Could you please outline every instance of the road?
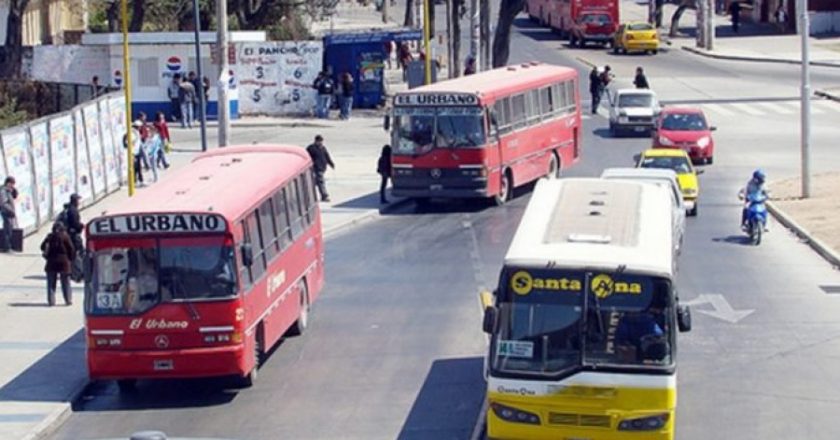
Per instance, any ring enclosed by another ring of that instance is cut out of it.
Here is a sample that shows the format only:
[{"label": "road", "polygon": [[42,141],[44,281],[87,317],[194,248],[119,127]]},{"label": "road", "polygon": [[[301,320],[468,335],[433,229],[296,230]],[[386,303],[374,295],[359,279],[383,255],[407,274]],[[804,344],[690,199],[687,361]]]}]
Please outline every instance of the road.
[{"label": "road", "polygon": [[[327,244],[327,288],[314,309],[312,326],[304,336],[286,339],[270,356],[254,389],[236,390],[220,380],[144,382],[136,395],[120,396],[112,384],[98,384],[75,406],[73,415],[53,439],[70,440],[122,436],[139,429],[161,429],[172,435],[212,436],[245,439],[468,439],[473,432],[483,399],[482,358],[487,345],[481,330],[477,291],[495,284],[501,261],[527,201],[527,191],[501,209],[479,203],[442,205],[421,213],[410,207],[331,239]],[[791,101],[772,99],[796,96],[796,67],[712,61],[674,50],[652,57],[615,57],[599,50],[569,50],[520,20],[512,44],[513,62],[536,60],[579,67],[584,78],[588,69],[577,58],[599,64],[610,63],[625,82],[637,63],[645,65],[654,88],[665,102],[702,101],[717,128],[717,158],[701,177],[700,216],[690,218],[678,281],[680,297],[694,305],[694,331],[680,336],[677,431],[680,440],[799,438],[835,440],[840,434],[834,420],[840,401],[835,391],[840,385],[840,321],[840,297],[828,293],[840,286],[840,275],[776,223],[760,247],[747,246],[737,226],[740,206],[734,195],[756,166],[764,167],[772,179],[798,173],[798,116]],[[595,176],[605,167],[631,165],[634,155],[648,146],[649,139],[608,138],[603,115],[585,118],[584,159],[566,175]],[[840,149],[836,149],[838,105],[820,103],[814,121],[814,167],[820,171],[840,166]],[[815,70],[815,85],[829,80],[833,71]]]}]

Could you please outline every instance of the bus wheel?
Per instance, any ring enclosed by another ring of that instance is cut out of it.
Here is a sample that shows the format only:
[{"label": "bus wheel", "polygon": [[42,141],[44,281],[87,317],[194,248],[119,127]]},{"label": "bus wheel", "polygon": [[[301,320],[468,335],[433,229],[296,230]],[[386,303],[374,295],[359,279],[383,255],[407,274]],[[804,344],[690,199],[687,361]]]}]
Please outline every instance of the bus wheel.
[{"label": "bus wheel", "polygon": [[252,387],[257,382],[258,376],[258,370],[264,356],[265,351],[264,344],[264,329],[262,323],[259,323],[255,337],[253,354],[254,360],[254,366],[240,381],[242,387],[247,388]]},{"label": "bus wheel", "polygon": [[512,189],[510,171],[505,171],[502,175],[500,185],[500,189],[498,193],[494,196],[494,201],[497,206],[501,206],[510,199],[511,191]]},{"label": "bus wheel", "polygon": [[545,177],[549,179],[556,179],[560,177],[560,163],[556,152],[552,152],[549,164],[548,171]]},{"label": "bus wheel", "polygon": [[303,278],[299,283],[298,288],[300,292],[300,314],[297,320],[293,325],[291,330],[293,335],[302,335],[305,331],[308,325],[309,302],[307,285]]},{"label": "bus wheel", "polygon": [[124,394],[131,393],[136,391],[136,379],[122,379],[116,381],[120,393]]}]

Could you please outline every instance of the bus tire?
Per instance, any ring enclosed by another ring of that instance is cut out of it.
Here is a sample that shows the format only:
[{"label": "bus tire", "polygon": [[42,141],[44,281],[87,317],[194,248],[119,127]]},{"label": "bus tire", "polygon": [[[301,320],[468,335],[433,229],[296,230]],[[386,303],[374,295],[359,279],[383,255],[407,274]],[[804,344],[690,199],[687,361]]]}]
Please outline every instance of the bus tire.
[{"label": "bus tire", "polygon": [[512,178],[510,170],[505,170],[501,175],[499,192],[494,196],[494,202],[496,206],[500,206],[506,203],[511,198],[512,190]]},{"label": "bus tire", "polygon": [[136,392],[136,383],[137,383],[136,379],[121,379],[116,381],[118,389],[121,394],[127,394],[131,393]]},{"label": "bus tire", "polygon": [[294,335],[302,335],[305,331],[308,325],[308,318],[310,305],[309,302],[308,288],[305,279],[302,279],[299,283],[298,288],[300,295],[300,315],[291,328],[291,333]]},{"label": "bus tire", "polygon": [[546,176],[545,177],[550,180],[556,179],[560,177],[561,173],[561,163],[558,156],[556,151],[552,151]]},{"label": "bus tire", "polygon": [[258,376],[258,370],[262,362],[266,352],[265,347],[265,343],[264,328],[262,322],[258,325],[254,340],[253,358],[254,362],[253,368],[244,376],[240,380],[240,386],[244,388],[250,388],[257,382]]}]

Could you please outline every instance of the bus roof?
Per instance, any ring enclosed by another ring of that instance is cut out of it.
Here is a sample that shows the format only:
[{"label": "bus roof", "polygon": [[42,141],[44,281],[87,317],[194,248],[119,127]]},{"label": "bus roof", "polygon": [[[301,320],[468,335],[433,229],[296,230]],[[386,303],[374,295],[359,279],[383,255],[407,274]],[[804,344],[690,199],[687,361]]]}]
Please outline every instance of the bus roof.
[{"label": "bus roof", "polygon": [[311,162],[308,153],[302,147],[283,145],[250,145],[225,147],[201,154],[194,158],[191,163],[149,187],[138,191],[136,195],[103,215],[146,213],[211,212],[223,215],[230,220],[236,219],[274,191],[284,182],[293,177]]},{"label": "bus roof", "polygon": [[419,94],[427,92],[471,93],[477,95],[482,102],[494,100],[498,97],[507,96],[531,88],[536,85],[552,83],[559,80],[577,77],[577,71],[572,68],[534,62],[503,67],[470,75],[418,87],[402,93],[403,94]]},{"label": "bus roof", "polygon": [[553,180],[541,180],[537,185],[505,258],[505,265],[524,267],[545,267],[549,265],[572,269],[616,270],[622,265],[630,272],[672,277],[673,249],[671,230],[671,200],[666,188],[634,182],[584,178]]}]

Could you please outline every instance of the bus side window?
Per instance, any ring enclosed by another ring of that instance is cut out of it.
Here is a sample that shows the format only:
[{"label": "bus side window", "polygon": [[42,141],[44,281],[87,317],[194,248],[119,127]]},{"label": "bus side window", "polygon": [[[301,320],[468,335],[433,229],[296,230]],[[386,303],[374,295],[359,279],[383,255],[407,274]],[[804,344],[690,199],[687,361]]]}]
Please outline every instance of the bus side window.
[{"label": "bus side window", "polygon": [[485,120],[486,120],[485,124],[487,127],[488,139],[488,143],[491,139],[495,140],[497,133],[498,119],[496,124],[493,123],[493,116],[490,115],[495,113],[495,117],[498,118],[498,114],[495,109],[496,107],[495,105],[493,109],[489,108],[484,109]]},{"label": "bus side window", "polygon": [[498,120],[499,132],[501,134],[505,134],[510,132],[511,128],[510,107],[509,98],[504,98],[496,102],[495,107],[496,116]]},{"label": "bus side window", "polygon": [[565,113],[570,114],[575,113],[576,106],[575,91],[575,85],[574,80],[569,80],[565,82],[566,90],[566,96],[567,100]]},{"label": "bus side window", "polygon": [[300,236],[303,230],[303,226],[302,224],[303,220],[301,210],[298,183],[296,179],[290,181],[286,187],[289,214],[289,218],[291,226],[293,240]]},{"label": "bus side window", "polygon": [[553,116],[554,108],[554,101],[552,98],[551,87],[545,87],[539,90],[542,96],[541,103],[541,111],[543,119],[548,119]]},{"label": "bus side window", "polygon": [[527,114],[525,94],[519,94],[511,97],[511,114],[513,129],[516,130],[525,126]]},{"label": "bus side window", "polygon": [[309,172],[305,172],[297,178],[301,192],[302,199],[303,215],[304,221],[307,227],[313,223],[313,214],[311,210],[312,205],[310,192],[308,191],[309,185]]},{"label": "bus side window", "polygon": [[540,99],[539,95],[538,90],[532,90],[527,93],[527,100],[528,104],[527,109],[527,124],[530,125],[538,124],[541,119]]},{"label": "bus side window", "polygon": [[558,83],[551,86],[552,90],[553,99],[556,104],[555,109],[555,115],[561,116],[565,113],[564,111],[567,104],[566,97],[566,91],[564,83]]},{"label": "bus side window", "polygon": [[254,254],[253,259],[253,263],[251,267],[251,277],[252,283],[259,279],[264,274],[266,267],[265,255],[263,251],[263,247],[258,224],[257,212],[253,211],[246,219],[246,226]]},{"label": "bus side window", "polygon": [[275,226],[273,210],[272,209],[272,199],[270,198],[262,203],[258,209],[259,215],[259,223],[263,245],[262,250],[265,254],[265,258],[267,263],[271,261],[278,252],[278,240]]},{"label": "bus side window", "polygon": [[[243,263],[241,247],[237,251],[239,257],[238,261],[239,269],[239,279],[241,280],[242,288],[247,289],[252,284],[251,269]],[[246,225],[246,220],[243,220],[238,224],[242,231],[243,244],[252,244],[248,229]]]},{"label": "bus side window", "polygon": [[292,243],[292,237],[285,189],[280,189],[274,196],[274,211],[276,220],[276,224],[278,232],[278,243],[281,251],[286,249]]}]

